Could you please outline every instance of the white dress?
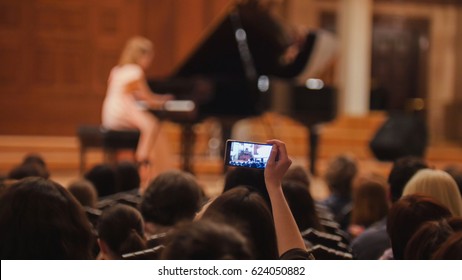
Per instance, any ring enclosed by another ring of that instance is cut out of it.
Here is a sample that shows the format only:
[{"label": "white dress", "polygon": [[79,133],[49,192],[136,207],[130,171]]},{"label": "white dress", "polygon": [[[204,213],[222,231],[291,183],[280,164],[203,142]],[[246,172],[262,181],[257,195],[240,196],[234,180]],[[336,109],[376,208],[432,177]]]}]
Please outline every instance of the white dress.
[{"label": "white dress", "polygon": [[136,129],[140,130],[140,138],[136,152],[136,156],[139,161],[148,159],[155,167],[153,176],[158,173],[172,168],[171,157],[165,136],[161,132],[161,127],[159,121],[149,112],[139,106],[133,92],[128,90],[130,84],[144,80],[143,70],[138,64],[127,64],[126,65],[114,67],[111,71],[108,82],[108,87],[102,110],[102,121],[103,127],[116,130],[131,129]]}]

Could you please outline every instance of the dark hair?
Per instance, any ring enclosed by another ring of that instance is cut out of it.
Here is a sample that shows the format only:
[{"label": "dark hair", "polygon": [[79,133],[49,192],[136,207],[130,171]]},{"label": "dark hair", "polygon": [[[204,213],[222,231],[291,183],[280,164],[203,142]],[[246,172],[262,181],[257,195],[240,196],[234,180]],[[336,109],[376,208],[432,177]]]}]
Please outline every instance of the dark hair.
[{"label": "dark hair", "polygon": [[388,186],[385,179],[377,175],[369,174],[371,175],[359,177],[355,182],[353,192],[353,204],[351,216],[351,223],[365,227],[369,227],[369,226],[385,217],[387,215],[389,207],[387,196],[387,188]]},{"label": "dark hair", "polygon": [[149,185],[142,197],[140,207],[142,215],[146,221],[166,226],[171,226],[182,220],[192,220],[199,209],[201,204],[201,190],[195,177],[191,174],[181,171],[174,170],[159,174]]},{"label": "dark hair", "polygon": [[92,168],[84,174],[84,178],[91,182],[95,187],[98,193],[99,198],[113,194],[116,192],[116,181],[115,172],[112,166],[108,164],[98,164]]},{"label": "dark hair", "polygon": [[311,183],[309,174],[302,166],[298,165],[294,165],[289,168],[283,178],[284,181],[296,181],[302,183],[307,188],[309,188]]},{"label": "dark hair", "polygon": [[388,178],[388,182],[390,186],[390,190],[392,202],[399,200],[402,195],[404,187],[413,176],[418,171],[422,169],[428,168],[426,162],[421,158],[413,156],[407,156],[398,159],[394,162]]},{"label": "dark hair", "polygon": [[115,257],[120,258],[124,254],[142,250],[146,248],[146,242],[144,236],[144,222],[142,217],[138,210],[130,206],[121,204],[117,204],[104,211],[99,220],[97,229],[99,238],[105,242]]},{"label": "dark hair", "polygon": [[264,178],[264,171],[262,170],[247,168],[238,167],[231,169],[226,173],[223,192],[225,192],[239,186],[247,186],[261,195],[269,205],[271,205]]},{"label": "dark hair", "polygon": [[127,161],[122,161],[117,164],[115,168],[116,176],[117,191],[121,192],[128,191],[139,188],[141,180],[140,177],[137,166],[135,163]]},{"label": "dark hair", "polygon": [[439,220],[439,219],[451,217],[451,212],[445,207],[430,197],[421,195],[408,195],[397,201],[391,208],[389,212],[387,224],[387,231],[392,245],[393,255],[395,259],[403,259],[406,246],[411,237],[422,224],[427,221]]},{"label": "dark hair", "polygon": [[422,224],[409,241],[406,247],[404,257],[405,259],[418,260],[430,260],[435,252],[445,240],[446,241],[455,231],[451,226],[446,219],[435,221],[429,221]]},{"label": "dark hair", "polygon": [[236,187],[220,195],[211,203],[202,216],[205,219],[209,219],[226,223],[237,227],[241,232],[250,242],[253,253],[257,259],[278,259],[277,243],[275,230],[272,215],[265,201],[260,194],[243,186],[241,187]]},{"label": "dark hair", "polygon": [[351,195],[352,182],[356,175],[358,170],[357,167],[357,163],[354,159],[349,156],[345,155],[341,155],[336,157],[329,162],[324,176],[327,184],[331,192],[345,197],[350,197]]},{"label": "dark hair", "polygon": [[9,172],[8,177],[10,179],[14,179],[19,180],[28,177],[41,177],[47,179],[51,176],[47,168],[46,164],[44,160],[40,155],[36,154],[27,154],[24,158],[21,164],[15,167]]},{"label": "dark hair", "polygon": [[453,177],[457,184],[459,191],[461,194],[462,196],[462,169],[455,165],[450,165],[452,166],[448,166],[443,170],[446,171],[452,177]]},{"label": "dark hair", "polygon": [[461,260],[462,258],[462,232],[457,232],[450,236],[440,247],[435,253],[433,256],[433,259],[444,260]]},{"label": "dark hair", "polygon": [[217,223],[209,220],[200,220],[192,223],[187,223],[182,225],[174,231],[168,242],[163,252],[162,259],[205,260],[233,260],[252,259],[252,255],[248,246],[248,242],[239,231],[230,225]]},{"label": "dark hair", "polygon": [[289,181],[285,180],[282,184],[284,195],[290,208],[295,220],[300,231],[303,231],[307,229],[312,228],[319,230],[323,229],[316,213],[314,201],[307,187],[303,183],[296,181]]},{"label": "dark hair", "polygon": [[77,200],[64,188],[55,182],[46,179],[35,177],[30,177],[22,180],[14,184],[6,190],[0,198],[0,227],[1,259],[88,259],[92,258],[91,250],[94,239],[91,231],[90,224]]},{"label": "dark hair", "polygon": [[97,203],[98,195],[96,190],[92,183],[90,181],[83,179],[75,181],[74,181],[69,184],[68,188],[67,188],[72,195],[79,201],[82,206],[87,206],[93,208],[95,208]]}]

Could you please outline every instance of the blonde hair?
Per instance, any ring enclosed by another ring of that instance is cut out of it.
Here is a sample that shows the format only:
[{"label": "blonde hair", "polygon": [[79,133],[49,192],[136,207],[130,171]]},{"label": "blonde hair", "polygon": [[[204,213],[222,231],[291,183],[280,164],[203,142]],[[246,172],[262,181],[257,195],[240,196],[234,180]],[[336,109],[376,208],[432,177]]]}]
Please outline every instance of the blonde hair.
[{"label": "blonde hair", "polygon": [[136,36],[131,38],[126,44],[122,53],[119,60],[119,65],[132,64],[137,64],[140,58],[148,54],[153,53],[154,50],[152,42],[148,39],[140,36]]},{"label": "blonde hair", "polygon": [[460,217],[462,216],[462,199],[455,180],[447,173],[441,170],[422,169],[413,176],[406,185],[403,191],[403,196],[407,195],[416,194],[418,193],[430,196],[448,208],[453,215]]}]

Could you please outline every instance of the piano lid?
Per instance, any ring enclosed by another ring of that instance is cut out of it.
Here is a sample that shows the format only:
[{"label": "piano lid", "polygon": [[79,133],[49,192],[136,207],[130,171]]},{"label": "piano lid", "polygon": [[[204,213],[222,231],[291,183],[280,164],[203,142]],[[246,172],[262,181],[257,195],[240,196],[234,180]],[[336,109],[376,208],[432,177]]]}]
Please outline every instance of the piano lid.
[{"label": "piano lid", "polygon": [[[306,42],[295,60],[289,64],[283,63],[281,58],[292,42],[292,37],[286,26],[276,18],[263,6],[256,0],[248,0],[246,1],[236,1],[229,5],[225,10],[205,33],[197,46],[177,68],[173,73],[172,77],[188,77],[199,76],[235,78],[250,78],[255,79],[261,75],[272,75],[287,78],[292,78],[298,75],[304,68],[311,52],[315,38],[314,34],[308,35]],[[255,72],[253,77],[248,72]]]}]

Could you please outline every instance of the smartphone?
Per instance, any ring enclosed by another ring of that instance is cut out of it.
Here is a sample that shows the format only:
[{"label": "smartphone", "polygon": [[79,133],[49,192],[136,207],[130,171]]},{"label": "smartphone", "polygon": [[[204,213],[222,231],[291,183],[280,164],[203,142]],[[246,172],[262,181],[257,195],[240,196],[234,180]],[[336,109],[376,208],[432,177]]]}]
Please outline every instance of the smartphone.
[{"label": "smartphone", "polygon": [[272,144],[271,144],[243,141],[231,140],[227,140],[224,159],[225,159],[225,165],[236,167],[240,167],[261,169],[265,168],[272,149]]}]

